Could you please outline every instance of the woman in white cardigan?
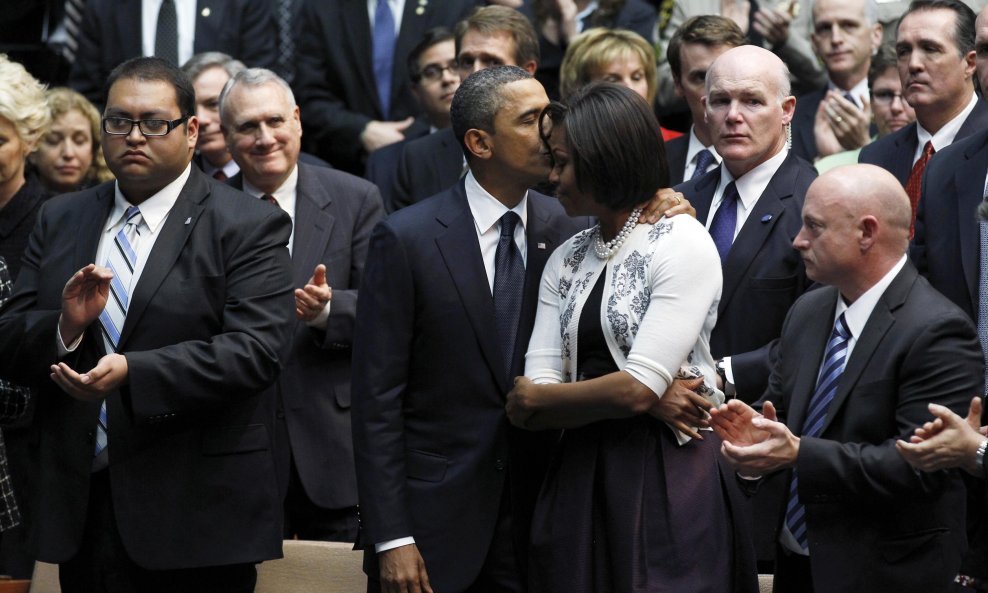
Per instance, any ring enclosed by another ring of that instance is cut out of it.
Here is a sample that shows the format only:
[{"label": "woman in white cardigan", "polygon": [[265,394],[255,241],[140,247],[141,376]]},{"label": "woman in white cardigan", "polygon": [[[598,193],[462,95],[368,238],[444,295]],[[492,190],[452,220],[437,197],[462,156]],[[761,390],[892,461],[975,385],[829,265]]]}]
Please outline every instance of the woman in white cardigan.
[{"label": "woman in white cardigan", "polygon": [[[705,228],[689,215],[660,220],[656,225],[637,224],[640,208],[669,178],[658,124],[647,104],[628,89],[607,83],[591,85],[571,98],[568,107],[551,104],[539,122],[554,163],[550,179],[567,214],[597,216],[599,225],[575,236],[554,253],[543,272],[538,312],[526,360],[526,377],[519,378],[508,398],[508,416],[515,425],[530,429],[564,429],[539,498],[532,527],[531,590],[546,592],[727,592],[757,590],[754,563],[733,474],[719,463],[719,441],[706,427],[705,410],[724,398],[715,388],[713,362],[708,345],[722,285],[719,255]],[[687,384],[693,391],[672,382],[676,378],[698,378]]]}]

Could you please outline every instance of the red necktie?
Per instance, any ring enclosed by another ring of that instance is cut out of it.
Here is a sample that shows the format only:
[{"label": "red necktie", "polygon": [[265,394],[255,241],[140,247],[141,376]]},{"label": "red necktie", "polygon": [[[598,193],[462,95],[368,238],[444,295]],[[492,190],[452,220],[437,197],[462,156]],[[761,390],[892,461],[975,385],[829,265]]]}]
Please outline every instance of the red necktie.
[{"label": "red necktie", "polygon": [[215,179],[221,182],[227,181],[228,177],[222,169],[217,169],[212,176]]},{"label": "red necktie", "polygon": [[931,141],[928,141],[924,147],[923,152],[919,159],[914,164],[906,185],[906,191],[910,199],[912,211],[910,230],[910,240],[913,235],[917,209],[921,193],[922,177],[926,166],[929,160],[935,151]]},{"label": "red necktie", "polygon": [[276,199],[273,195],[269,194],[265,194],[261,196],[261,199],[270,203],[277,207],[280,207]]}]

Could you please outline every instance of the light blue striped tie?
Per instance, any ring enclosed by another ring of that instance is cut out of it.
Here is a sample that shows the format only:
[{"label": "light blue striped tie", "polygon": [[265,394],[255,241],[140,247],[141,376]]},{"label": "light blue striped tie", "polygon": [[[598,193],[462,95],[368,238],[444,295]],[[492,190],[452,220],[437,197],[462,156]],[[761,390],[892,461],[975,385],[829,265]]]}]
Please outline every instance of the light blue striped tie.
[{"label": "light blue striped tie", "polygon": [[[142,219],[138,206],[132,206],[126,210],[124,225],[116,234],[112,245],[108,251],[105,266],[113,272],[107,303],[99,318],[107,352],[116,352],[128,307],[132,281],[138,257],[137,251],[139,236],[139,229]],[[101,405],[97,428],[94,456],[99,455],[107,446],[107,429],[108,423],[105,399]]]},{"label": "light blue striped tie", "polygon": [[[817,437],[822,431],[830,405],[838,389],[841,376],[845,367],[847,349],[851,334],[847,326],[844,313],[837,320],[829,340],[823,366],[802,427],[801,437]],[[808,550],[808,542],[805,509],[798,496],[798,483],[797,472],[793,468],[786,518],[786,526],[804,552]]]}]

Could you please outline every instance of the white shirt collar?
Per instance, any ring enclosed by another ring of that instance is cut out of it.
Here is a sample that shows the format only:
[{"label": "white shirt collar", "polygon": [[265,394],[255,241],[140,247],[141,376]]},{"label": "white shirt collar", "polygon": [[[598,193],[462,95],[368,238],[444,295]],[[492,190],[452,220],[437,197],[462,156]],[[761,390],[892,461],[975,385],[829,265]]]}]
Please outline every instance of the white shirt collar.
[{"label": "white shirt collar", "polygon": [[897,275],[905,265],[907,258],[904,254],[896,265],[891,268],[882,278],[864,293],[851,305],[847,305],[844,299],[839,295],[834,318],[834,323],[841,314],[845,314],[845,320],[854,339],[860,336],[871,314],[877,303]]},{"label": "white shirt collar", "polygon": [[698,153],[705,149],[709,151],[718,165],[722,162],[722,158],[717,152],[714,145],[706,146],[699,140],[695,133],[695,126],[691,126],[689,134],[689,142],[686,157],[686,163],[689,164],[694,163]]},{"label": "white shirt collar", "polygon": [[575,18],[578,32],[583,32],[584,28],[584,20],[600,7],[597,0],[592,0],[584,9],[576,14]]},{"label": "white shirt collar", "polygon": [[[483,234],[489,231],[509,209],[480,185],[470,170],[465,177],[465,187],[468,204],[479,233]],[[528,190],[523,197],[515,207],[510,209],[518,214],[521,220],[522,228],[527,228],[527,206]]]},{"label": "white shirt collar", "polygon": [[[140,204],[139,209],[145,224],[154,234],[176,202],[191,173],[191,163],[189,163],[184,171],[174,180]],[[118,181],[114,184],[115,190],[114,205],[104,227],[104,232],[121,223],[125,211],[132,205],[121,192]]]},{"label": "white shirt collar", "polygon": [[[292,171],[283,183],[271,194],[277,201],[279,206],[289,214],[294,219],[297,192],[298,172],[298,165],[296,164]],[[244,176],[243,181],[243,191],[254,197],[259,198],[267,193],[254,186]]]},{"label": "white shirt collar", "polygon": [[952,144],[959,130],[977,104],[978,99],[976,94],[972,93],[970,101],[962,111],[938,130],[935,134],[931,134],[917,121],[918,145],[917,151],[914,156],[913,163],[920,157],[927,142],[932,140],[934,150],[938,152],[944,148]]},{"label": "white shirt collar", "polygon": [[865,77],[850,89],[846,91],[836,86],[832,81],[828,81],[828,89],[839,93],[842,95],[847,91],[853,98],[853,102],[857,107],[862,108],[861,97],[870,97],[870,92],[867,77]]},{"label": "white shirt collar", "polygon": [[750,211],[763,193],[773,177],[788,155],[788,151],[784,146],[779,153],[753,168],[738,179],[734,178],[726,166],[721,167],[722,172],[717,195],[722,197],[724,190],[730,182],[734,181],[741,202],[746,212]]}]

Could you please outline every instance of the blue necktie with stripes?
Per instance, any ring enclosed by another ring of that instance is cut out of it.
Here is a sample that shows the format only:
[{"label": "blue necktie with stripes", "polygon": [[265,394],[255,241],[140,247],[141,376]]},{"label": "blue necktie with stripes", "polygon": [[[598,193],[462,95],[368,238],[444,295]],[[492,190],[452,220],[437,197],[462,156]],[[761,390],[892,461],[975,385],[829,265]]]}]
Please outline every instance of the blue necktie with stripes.
[{"label": "blue necktie with stripes", "polygon": [[[802,427],[801,437],[818,437],[822,431],[830,405],[837,391],[842,373],[845,367],[848,344],[851,335],[843,313],[835,323],[829,340],[823,366]],[[793,469],[786,515],[786,524],[789,530],[803,551],[808,551],[808,542],[805,509],[798,496],[798,483],[797,472]]]},{"label": "blue necktie with stripes", "polygon": [[[116,352],[129,303],[134,273],[138,258],[137,251],[139,235],[139,227],[142,219],[138,206],[130,206],[124,214],[124,226],[116,233],[112,246],[108,249],[105,266],[113,272],[113,277],[106,306],[99,317],[107,352]],[[98,455],[107,447],[107,413],[105,399],[101,405],[97,428],[94,456]]]}]

